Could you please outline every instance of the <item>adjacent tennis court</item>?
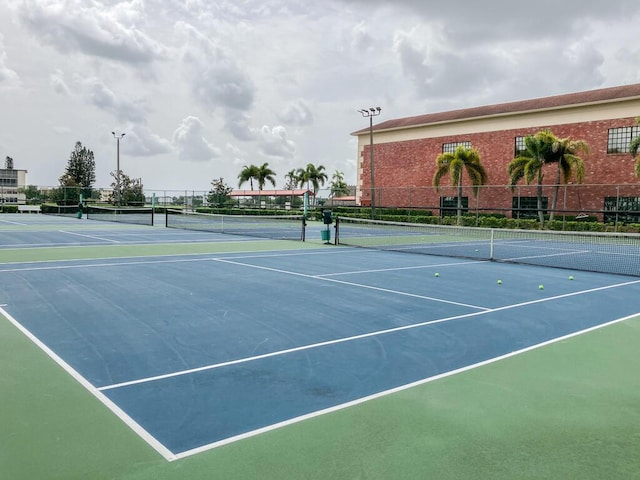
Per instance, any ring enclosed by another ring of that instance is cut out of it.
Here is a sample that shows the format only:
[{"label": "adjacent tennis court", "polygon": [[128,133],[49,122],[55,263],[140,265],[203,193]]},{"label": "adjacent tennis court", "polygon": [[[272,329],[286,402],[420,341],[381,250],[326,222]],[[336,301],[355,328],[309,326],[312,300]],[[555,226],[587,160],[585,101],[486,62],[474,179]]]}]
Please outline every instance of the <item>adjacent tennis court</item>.
[{"label": "adjacent tennis court", "polygon": [[[429,461],[405,455],[443,455],[452,440],[477,454],[457,471],[491,469],[472,445],[487,432],[480,449],[493,450],[514,427],[500,415],[521,388],[536,388],[536,381],[550,382],[526,401],[524,416],[514,421],[527,432],[537,430],[528,420],[545,418],[553,424],[547,401],[559,388],[566,403],[555,400],[559,413],[574,410],[585,425],[563,425],[563,435],[575,439],[589,429],[589,442],[597,441],[588,410],[627,425],[599,425],[604,453],[616,446],[627,461],[592,472],[640,473],[638,460],[629,455],[639,447],[638,379],[629,379],[629,365],[617,372],[593,370],[601,380],[584,381],[564,369],[579,368],[567,358],[579,358],[583,365],[606,356],[607,362],[637,360],[637,349],[627,347],[639,335],[640,252],[635,241],[604,236],[592,245],[616,245],[601,251],[567,236],[560,245],[541,238],[534,248],[525,238],[477,238],[460,242],[460,231],[451,229],[419,242],[424,248],[465,247],[465,255],[408,255],[402,251],[418,247],[397,236],[338,230],[339,241],[388,249],[384,251],[322,244],[319,224],[304,225],[296,219],[285,219],[282,228],[253,222],[239,226],[225,220],[228,236],[192,217],[177,217],[172,228],[44,216],[5,215],[0,218],[0,311],[13,330],[10,346],[28,338],[34,345],[20,352],[33,359],[41,349],[71,378],[92,395],[82,401],[97,412],[107,406],[114,427],[133,432],[141,462],[154,462],[153,475],[171,479],[173,471],[216,459],[228,473],[210,477],[191,469],[188,478],[232,478],[244,470],[232,461],[243,450],[242,461],[251,465],[259,459],[295,464],[261,472],[260,478],[339,478],[367,471],[366,478],[422,478],[426,470],[450,465],[451,456]],[[312,445],[319,459],[338,458],[336,470],[312,473],[298,463],[318,464],[301,453]],[[511,457],[495,470],[496,479],[536,460]],[[152,478],[149,470],[119,464],[116,470],[133,478]],[[4,373],[2,379],[18,396],[26,379]],[[367,440],[389,456],[387,464],[365,452]],[[34,472],[34,467],[12,460],[13,472]],[[282,231],[293,232],[295,241],[272,241],[260,237],[278,238]],[[572,268],[547,268],[565,265],[574,256],[582,259]],[[583,472],[580,461],[566,465],[567,471]],[[289,451],[271,450],[264,442],[288,446]],[[13,393],[5,393],[3,400],[18,409]],[[289,435],[305,439],[307,447],[295,446]],[[504,258],[485,259],[508,245]],[[537,258],[543,265],[522,265],[524,258]],[[358,438],[373,428],[381,438]],[[553,432],[545,432],[550,443],[558,441]],[[482,392],[495,399],[489,407]],[[606,402],[616,411],[600,411]]]}]

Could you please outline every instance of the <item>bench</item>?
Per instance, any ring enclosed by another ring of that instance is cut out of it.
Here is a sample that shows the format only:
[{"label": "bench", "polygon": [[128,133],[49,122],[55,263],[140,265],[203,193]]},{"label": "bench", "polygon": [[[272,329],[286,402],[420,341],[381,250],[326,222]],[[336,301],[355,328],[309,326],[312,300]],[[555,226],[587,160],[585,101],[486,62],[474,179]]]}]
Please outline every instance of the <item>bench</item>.
[{"label": "bench", "polygon": [[39,205],[18,205],[18,212],[21,213],[40,213],[41,209]]}]

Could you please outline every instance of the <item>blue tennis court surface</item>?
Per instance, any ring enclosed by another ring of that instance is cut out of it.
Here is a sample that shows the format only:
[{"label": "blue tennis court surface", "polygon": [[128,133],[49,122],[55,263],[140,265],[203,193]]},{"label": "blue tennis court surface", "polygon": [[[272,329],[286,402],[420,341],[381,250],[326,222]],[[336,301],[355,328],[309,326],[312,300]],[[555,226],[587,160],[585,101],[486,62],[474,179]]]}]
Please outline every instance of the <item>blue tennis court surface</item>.
[{"label": "blue tennis court surface", "polygon": [[[179,458],[254,434],[448,374],[639,313],[640,278],[539,267],[318,245],[318,249],[67,261],[0,264],[0,303],[5,314],[62,360],[88,388],[169,459]],[[121,242],[228,241],[229,236],[168,230],[155,227],[104,228],[87,221],[79,241],[91,244],[99,239]],[[65,243],[64,229],[30,232],[15,245]],[[5,232],[0,239],[5,246],[12,244]]]}]

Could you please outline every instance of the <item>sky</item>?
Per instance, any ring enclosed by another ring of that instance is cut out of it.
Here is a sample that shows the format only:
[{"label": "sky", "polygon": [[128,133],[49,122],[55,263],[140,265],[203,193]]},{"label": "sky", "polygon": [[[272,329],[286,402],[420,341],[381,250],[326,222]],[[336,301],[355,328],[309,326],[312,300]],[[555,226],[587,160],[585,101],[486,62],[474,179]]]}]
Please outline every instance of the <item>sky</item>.
[{"label": "sky", "polygon": [[27,184],[56,187],[77,141],[95,153],[97,187],[110,187],[117,162],[115,132],[125,134],[120,143],[120,168],[128,177],[141,178],[146,190],[210,190],[212,180],[222,177],[227,184],[238,190],[238,174],[244,165],[267,163],[276,173],[277,188],[284,187],[286,172],[311,164],[324,166],[329,179],[338,170],[349,184],[356,184],[357,139],[350,134],[370,125],[357,110],[379,106],[382,110],[376,121],[636,83],[640,83],[640,3],[636,0],[485,0],[481,1],[441,0],[129,0],[0,0],[0,158],[13,157],[15,169],[28,169]]}]

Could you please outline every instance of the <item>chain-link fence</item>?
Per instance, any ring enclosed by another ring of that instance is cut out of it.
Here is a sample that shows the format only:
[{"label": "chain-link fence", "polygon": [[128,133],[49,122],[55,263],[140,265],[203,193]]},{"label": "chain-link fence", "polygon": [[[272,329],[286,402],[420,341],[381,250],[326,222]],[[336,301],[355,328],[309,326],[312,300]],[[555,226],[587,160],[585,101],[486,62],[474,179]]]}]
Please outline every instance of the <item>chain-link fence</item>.
[{"label": "chain-link fence", "polygon": [[[593,221],[616,224],[640,224],[640,183],[617,185],[608,184],[578,185],[518,185],[512,188],[505,186],[484,186],[474,189],[469,186],[458,187],[446,185],[439,188],[431,187],[380,187],[375,190],[375,210],[401,209],[421,215],[430,214],[437,217],[463,216],[492,216],[519,219],[532,219]],[[162,207],[177,207],[192,210],[202,207],[221,207],[230,208],[300,210],[304,205],[303,196],[281,192],[277,196],[257,190],[246,195],[236,196],[233,192],[219,193],[201,190],[178,190],[144,189],[145,201],[132,202],[132,206],[151,205]],[[113,191],[109,189],[86,189],[71,187],[30,187],[21,190],[28,204],[53,203],[72,205],[77,204],[81,195],[85,202],[109,204],[113,202]],[[309,197],[309,207],[360,207],[371,208],[371,190],[363,190],[354,197],[334,198],[330,195],[330,190],[325,187]],[[374,217],[382,216],[374,211]]]},{"label": "chain-link fence", "polygon": [[[463,214],[491,214],[515,218],[537,218],[539,213],[552,218],[567,216],[582,218],[592,217],[600,221],[609,222],[618,221],[640,223],[640,184],[612,185],[603,184],[591,185],[549,185],[518,185],[512,188],[504,186],[484,186],[474,189],[469,186],[443,186],[439,188],[431,187],[384,187],[375,189],[375,208],[397,208],[421,210],[428,210],[438,216],[457,215],[459,206]],[[360,205],[371,206],[371,190],[363,190],[360,199]]]}]

